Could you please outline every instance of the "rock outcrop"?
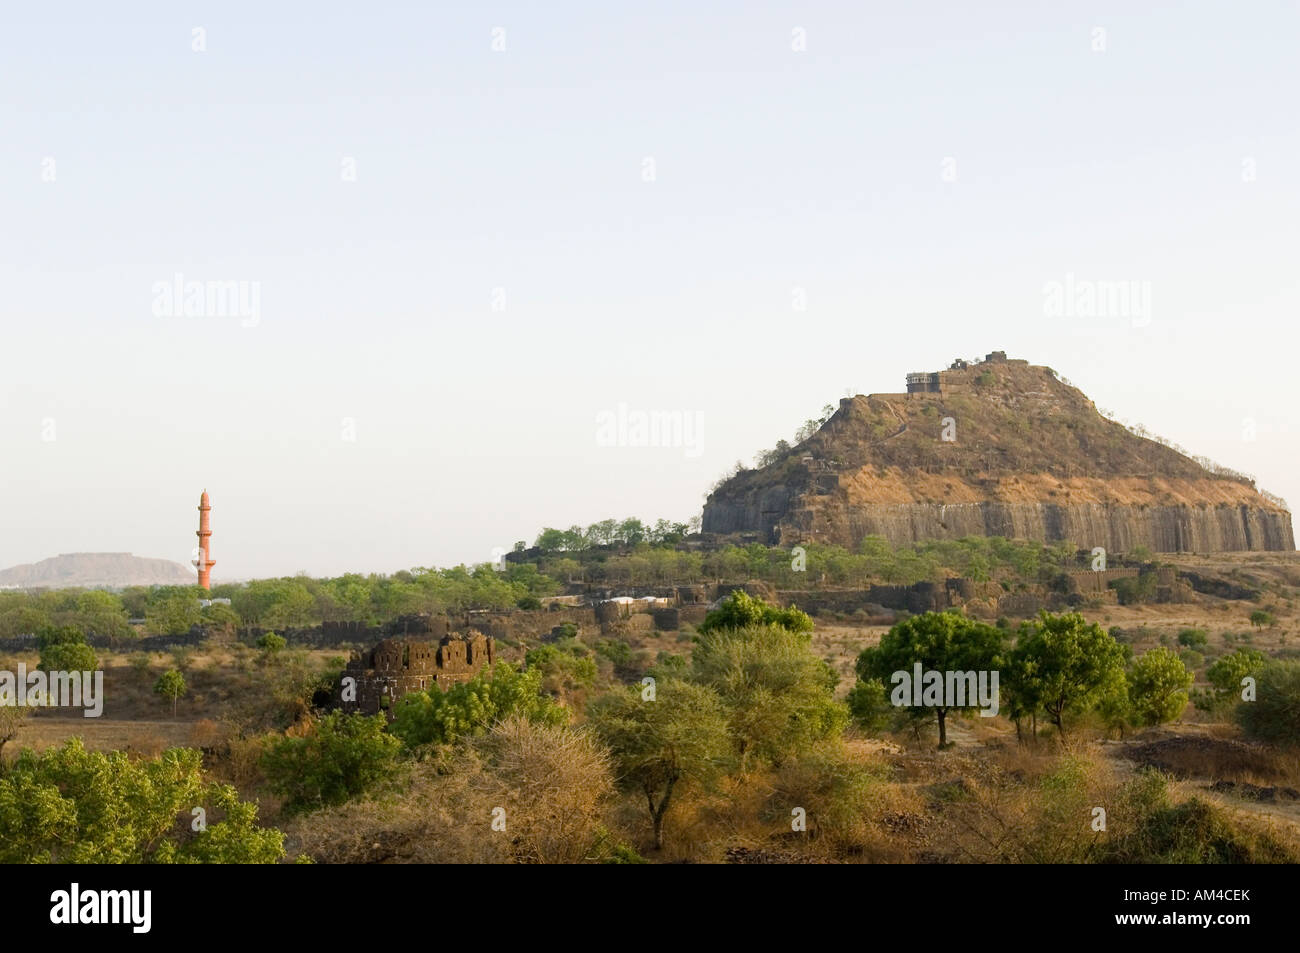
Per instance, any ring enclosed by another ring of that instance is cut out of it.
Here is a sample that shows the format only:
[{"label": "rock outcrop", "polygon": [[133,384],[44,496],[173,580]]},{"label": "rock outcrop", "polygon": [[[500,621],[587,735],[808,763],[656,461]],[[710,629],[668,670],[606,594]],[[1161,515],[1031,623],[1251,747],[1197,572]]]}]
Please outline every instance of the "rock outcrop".
[{"label": "rock outcrop", "polygon": [[703,531],[720,534],[752,534],[773,546],[813,542],[856,548],[866,536],[881,536],[896,544],[977,535],[1059,542],[1123,553],[1141,545],[1157,553],[1295,549],[1290,513],[1280,501],[1260,493],[1249,478],[1198,460],[1105,418],[1081,392],[1060,380],[1052,370],[993,354],[983,363],[958,362],[946,372],[908,375],[909,393],[848,397],[816,433],[769,466],[739,473],[712,492],[703,511]]}]

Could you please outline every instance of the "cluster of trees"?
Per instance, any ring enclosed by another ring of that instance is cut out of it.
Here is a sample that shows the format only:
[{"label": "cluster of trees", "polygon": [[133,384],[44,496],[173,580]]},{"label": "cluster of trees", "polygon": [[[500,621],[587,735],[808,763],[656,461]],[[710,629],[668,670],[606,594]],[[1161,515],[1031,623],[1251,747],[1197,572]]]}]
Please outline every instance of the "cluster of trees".
[{"label": "cluster of trees", "polygon": [[[335,578],[287,577],[215,585],[210,592],[195,586],[131,587],[119,593],[97,590],[72,590],[0,593],[0,637],[34,633],[51,626],[73,626],[83,634],[128,640],[137,634],[127,620],[143,618],[147,634],[182,636],[198,624],[208,628],[231,628],[241,625],[258,625],[279,629],[313,625],[326,621],[357,621],[373,625],[405,614],[461,611],[473,608],[510,608],[560,591],[558,582],[540,573],[534,564],[512,564],[500,569],[484,564],[473,567],[460,566],[447,569],[418,568],[389,575],[348,574]],[[215,604],[200,608],[200,600],[230,598],[231,605]]]},{"label": "cluster of trees", "polygon": [[346,574],[336,578],[314,579],[305,576],[253,581],[243,585],[213,586],[212,595],[230,597],[234,611],[245,624],[255,624],[280,629],[316,624],[322,621],[357,621],[373,624],[408,614],[464,611],[473,608],[514,608],[522,599],[549,596],[559,591],[559,585],[530,564],[510,564],[501,569],[482,563],[474,567],[459,566],[448,569],[418,567],[388,575]]},{"label": "cluster of trees", "polygon": [[122,597],[105,591],[69,589],[37,592],[8,591],[0,592],[0,638],[35,633],[49,626],[76,626],[82,633],[93,632],[113,638],[129,637],[133,634]]},{"label": "cluster of trees", "polygon": [[[807,440],[825,424],[835,412],[835,406],[828,404],[823,407],[820,417],[807,419],[797,430],[792,444],[783,439],[778,441],[773,449],[758,452],[755,457],[755,468],[761,468],[779,462],[787,457],[795,447]],[[738,462],[732,473],[738,472],[744,467]]]},{"label": "cluster of trees", "polygon": [[[687,522],[675,522],[660,518],[652,524],[643,522],[636,517],[622,520],[608,519],[586,526],[574,525],[567,529],[543,528],[533,545],[545,554],[560,553],[583,553],[597,547],[671,546],[681,542],[690,534],[699,531],[700,518],[696,516]],[[523,540],[514,545],[515,552],[524,552],[528,547]]]},{"label": "cluster of trees", "polygon": [[[698,583],[701,579],[760,580],[788,588],[914,583],[954,574],[979,580],[1052,583],[1075,558],[1074,546],[978,537],[894,546],[882,537],[866,537],[856,550],[808,544],[796,561],[789,549],[761,545],[727,546],[708,552],[686,551],[677,545],[699,525],[658,520],[652,526],[634,518],[560,530],[545,528],[538,537],[536,561],[437,568],[418,567],[389,575],[352,573],[330,578],[285,577],[215,585],[209,593],[195,586],[132,587],[119,592],[75,590],[0,593],[0,637],[34,633],[50,626],[73,626],[83,633],[125,640],[137,634],[127,620],[143,619],[146,634],[182,636],[197,626],[230,632],[243,624],[282,630],[340,620],[375,624],[408,614],[537,607],[571,581],[618,585],[665,585]],[[230,599],[230,603],[200,607],[200,599]]]},{"label": "cluster of trees", "polygon": [[785,588],[804,588],[818,585],[865,586],[875,583],[902,584],[937,580],[952,574],[983,581],[998,579],[1050,583],[1076,559],[1076,548],[1070,543],[1049,544],[992,537],[969,537],[958,540],[932,540],[912,545],[894,545],[882,536],[866,537],[855,552],[839,546],[806,545],[801,559],[796,562],[790,549],[754,543],[744,546],[727,545],[708,552],[690,552],[642,543],[626,553],[562,550],[544,553],[537,563],[539,571],[555,579],[617,584],[690,584],[706,578],[737,581],[760,580]]},{"label": "cluster of trees", "polygon": [[[570,634],[529,652],[522,667],[502,663],[449,690],[410,693],[381,715],[301,713],[291,731],[254,735],[256,766],[293,826],[297,815],[328,816],[314,850],[346,857],[353,835],[372,845],[366,824],[398,785],[411,796],[408,833],[454,852],[426,858],[555,861],[640,859],[604,826],[609,798],[621,788],[660,849],[682,808],[750,791],[775,819],[806,808],[810,831],[861,831],[882,780],[843,746],[842,734],[853,718],[869,730],[908,728],[932,719],[945,746],[949,716],[974,714],[979,698],[915,708],[891,702],[892,675],[899,671],[998,671],[1000,713],[1036,732],[1040,716],[1063,737],[1085,717],[1111,730],[1178,719],[1187,704],[1193,677],[1173,650],[1161,646],[1134,658],[1129,647],[1077,614],[1041,614],[1012,634],[955,612],[928,613],[903,620],[857,659],[857,680],[845,704],[835,700],[836,673],[812,648],[812,620],[798,609],[772,606],[738,589],[700,624],[691,657],[661,654],[657,663],[590,700],[567,689],[594,687],[597,655],[614,658],[619,641],[589,647]],[[281,832],[256,826],[257,811],[231,788],[204,780],[199,752],[175,749],[153,759],[88,753],[76,742],[41,755],[27,752],[0,774],[0,862],[269,862],[285,857]],[[1300,661],[1277,662],[1248,647],[1220,657],[1206,673],[1212,687],[1197,705],[1236,708],[1236,716],[1250,735],[1278,743],[1300,737]],[[1153,789],[1141,815],[1169,836],[1119,829],[1104,848],[1117,858],[1207,856],[1205,843],[1176,836],[1177,823],[1211,824],[1192,807],[1169,804]],[[1093,851],[1045,808],[1005,860],[1061,859],[1060,849]],[[322,684],[319,671],[289,677],[295,655],[278,635],[267,634],[257,663],[300,699]],[[1097,804],[1078,765],[1067,759],[1043,784],[1043,804],[1062,806],[1063,793]],[[510,814],[510,837],[482,837],[482,831],[430,834],[431,827],[464,828],[463,816],[503,804]],[[89,649],[72,625],[41,630],[42,665]],[[958,820],[974,831],[989,823],[1006,830],[996,802],[974,799]],[[174,705],[187,688],[174,668],[161,676],[154,690]],[[1179,642],[1199,645],[1198,630],[1186,630]],[[1242,699],[1244,679],[1258,683],[1248,702]],[[203,824],[190,822],[194,807],[203,807]],[[310,825],[295,837],[311,842]]]},{"label": "cluster of trees", "polygon": [[657,848],[664,845],[664,822],[678,795],[685,789],[709,789],[727,772],[743,775],[761,765],[777,767],[800,758],[833,750],[848,722],[848,710],[832,698],[837,678],[830,666],[812,652],[809,632],[790,630],[775,621],[730,627],[719,625],[697,638],[690,669],[684,673],[655,669],[643,683],[600,697],[587,708],[590,723],[611,752],[621,787],[635,794],[646,808]]},{"label": "cluster of trees", "polygon": [[1130,647],[1076,613],[1055,615],[1045,612],[1022,625],[1013,646],[1005,631],[950,611],[917,616],[895,625],[876,647],[863,650],[857,662],[858,681],[850,695],[850,706],[858,720],[876,728],[884,723],[935,718],[941,747],[947,744],[946,720],[951,711],[969,715],[979,707],[979,700],[968,696],[963,703],[900,708],[886,704],[893,672],[912,672],[918,662],[926,672],[998,672],[1000,712],[1015,721],[1019,737],[1027,720],[1035,737],[1040,714],[1064,737],[1068,720],[1092,712],[1110,729],[1175,721],[1187,706],[1194,677],[1175,652],[1161,646],[1133,659]]},{"label": "cluster of trees", "polygon": [[[849,720],[848,708],[832,698],[837,676],[811,649],[811,621],[802,612],[772,608],[739,592],[727,600],[698,638],[689,667],[680,658],[655,668],[640,684],[621,686],[589,703],[583,732],[609,766],[609,783],[633,792],[645,807],[656,845],[663,846],[665,820],[685,790],[708,790],[727,773],[744,774],[761,765],[780,765],[836,742]],[[550,646],[530,652],[523,669],[502,663],[451,689],[408,693],[395,703],[390,724],[381,716],[332,714],[312,725],[309,734],[275,740],[261,762],[271,786],[293,811],[308,811],[342,803],[382,787],[403,757],[411,762],[456,760],[452,752],[470,749],[508,723],[528,723],[573,746],[580,743],[566,735],[573,712],[546,693],[543,681],[564,664],[568,675],[585,681],[595,674],[590,665],[568,665],[576,657]]]}]

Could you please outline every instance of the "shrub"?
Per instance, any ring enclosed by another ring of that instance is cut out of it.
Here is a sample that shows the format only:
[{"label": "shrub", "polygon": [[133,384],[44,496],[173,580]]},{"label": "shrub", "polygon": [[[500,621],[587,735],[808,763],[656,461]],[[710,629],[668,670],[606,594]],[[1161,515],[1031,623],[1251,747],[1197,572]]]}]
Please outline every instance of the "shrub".
[{"label": "shrub", "polygon": [[287,646],[287,640],[283,637],[274,632],[267,632],[257,639],[256,645],[265,651],[268,655],[272,655],[281,651]]},{"label": "shrub", "polygon": [[1104,859],[1110,862],[1134,864],[1205,864],[1296,863],[1300,857],[1293,848],[1268,831],[1234,818],[1223,809],[1196,797],[1177,805],[1161,804],[1144,816],[1142,822],[1104,848]]},{"label": "shrub", "polygon": [[37,644],[40,656],[38,668],[46,672],[60,671],[67,672],[96,670],[100,666],[94,650],[86,643],[84,632],[76,625],[44,626],[37,633]]},{"label": "shrub", "polygon": [[50,646],[40,652],[39,670],[48,672],[59,671],[68,672],[93,671],[99,668],[99,662],[95,652],[88,644],[63,643]]},{"label": "shrub", "polygon": [[1115,580],[1112,585],[1117,592],[1117,597],[1120,605],[1141,604],[1149,602],[1156,596],[1157,582],[1157,577],[1155,573],[1147,573],[1134,577],[1126,577]]},{"label": "shrub", "polygon": [[468,681],[453,686],[445,692],[436,689],[405,694],[393,707],[394,717],[390,731],[409,748],[430,744],[449,744],[463,737],[484,734],[498,721],[511,716],[519,716],[535,722],[557,725],[568,723],[568,712],[541,692],[542,673],[537,669],[518,670],[506,663],[496,663],[489,672],[481,672]]},{"label": "shrub", "polygon": [[261,766],[273,791],[285,798],[285,810],[291,813],[301,813],[344,802],[389,780],[401,743],[385,731],[384,715],[369,716],[353,713],[332,712],[314,725],[307,735],[300,737],[281,737],[272,742],[261,758]]},{"label": "shrub", "polygon": [[878,771],[848,759],[839,744],[816,745],[782,765],[775,773],[766,813],[789,831],[792,808],[799,807],[805,811],[806,832],[809,838],[823,842],[820,846],[832,852],[862,850],[875,834],[873,808],[882,779]]},{"label": "shrub", "polygon": [[837,736],[849,718],[846,708],[832,699],[836,676],[827,663],[813,652],[806,636],[775,625],[758,625],[735,629],[717,629],[701,637],[692,654],[693,681],[714,689],[728,711],[729,726],[743,770],[751,756],[779,763],[816,741]]},{"label": "shrub", "polygon": [[[241,801],[233,787],[203,782],[201,753],[192,749],[170,749],[157,758],[138,759],[121,752],[87,752],[78,738],[40,754],[27,750],[0,777],[0,863],[272,863],[284,857],[281,832],[256,826],[257,806]],[[204,806],[211,817],[221,817],[196,834],[191,828],[193,807]]]},{"label": "shrub", "polygon": [[810,633],[814,627],[811,617],[794,607],[780,608],[769,605],[762,600],[750,596],[742,590],[737,590],[724,600],[718,608],[708,613],[697,629],[703,635],[715,630],[725,628],[734,629],[758,625],[776,625],[798,634]]}]

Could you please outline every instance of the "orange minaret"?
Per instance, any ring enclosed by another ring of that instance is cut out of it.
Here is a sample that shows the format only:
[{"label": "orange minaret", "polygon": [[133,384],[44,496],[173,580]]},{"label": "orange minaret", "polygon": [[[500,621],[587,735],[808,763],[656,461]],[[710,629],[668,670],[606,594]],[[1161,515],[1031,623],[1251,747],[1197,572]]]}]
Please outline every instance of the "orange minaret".
[{"label": "orange minaret", "polygon": [[198,572],[198,585],[206,590],[210,589],[210,582],[211,568],[216,564],[210,557],[210,538],[212,534],[209,515],[211,507],[208,494],[205,488],[202,494],[199,508],[200,516],[199,529],[196,534],[199,538],[199,552],[198,559],[193,560]]}]

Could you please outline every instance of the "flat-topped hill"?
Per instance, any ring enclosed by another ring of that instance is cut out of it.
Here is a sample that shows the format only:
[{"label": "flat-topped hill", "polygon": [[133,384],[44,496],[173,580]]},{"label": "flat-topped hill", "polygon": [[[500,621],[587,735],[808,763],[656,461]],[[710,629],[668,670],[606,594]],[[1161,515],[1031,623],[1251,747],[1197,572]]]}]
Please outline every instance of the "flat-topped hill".
[{"label": "flat-topped hill", "polygon": [[186,585],[196,583],[195,573],[178,563],[162,559],[139,557],[126,553],[71,553],[49,558],[35,563],[14,566],[0,571],[0,588],[37,588],[94,587],[117,588],[136,585]]},{"label": "flat-topped hill", "polygon": [[1054,371],[995,353],[979,363],[956,362],[946,371],[907,374],[907,392],[846,398],[815,434],[764,468],[740,472],[711,493],[704,510],[703,530],[718,533],[757,533],[769,543],[812,541],[856,547],[866,535],[883,535],[895,542],[980,535],[1072,542],[1082,547],[1124,551],[1139,545],[1161,552],[1295,549],[1290,515],[1281,503],[1260,493],[1249,478],[1187,455],[1104,417],[1083,393],[1058,378]]}]

